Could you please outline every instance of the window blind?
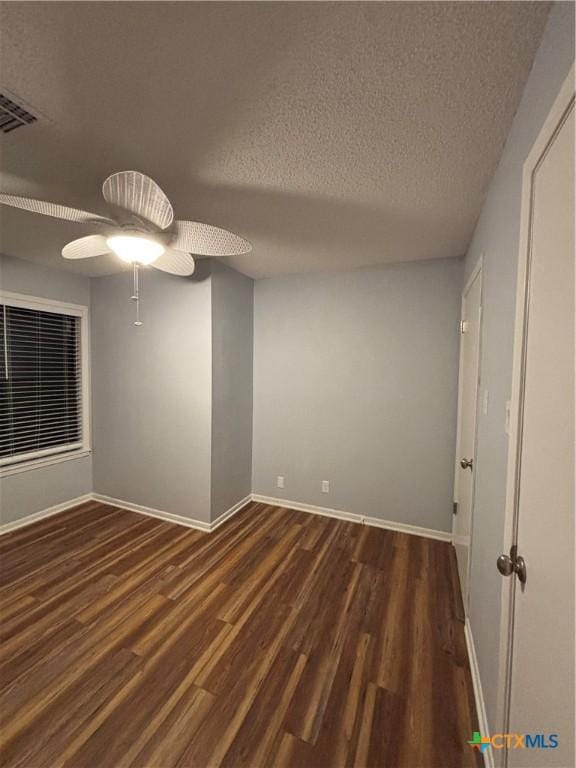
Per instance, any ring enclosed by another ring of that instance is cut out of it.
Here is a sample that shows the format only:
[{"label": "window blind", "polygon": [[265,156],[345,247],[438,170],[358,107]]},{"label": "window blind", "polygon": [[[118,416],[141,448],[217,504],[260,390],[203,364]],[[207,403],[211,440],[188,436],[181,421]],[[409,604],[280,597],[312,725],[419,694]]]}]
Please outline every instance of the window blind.
[{"label": "window blind", "polygon": [[80,317],[76,316],[0,304],[0,430],[0,465],[10,464],[44,455],[80,448],[82,444],[82,379],[80,344]]}]

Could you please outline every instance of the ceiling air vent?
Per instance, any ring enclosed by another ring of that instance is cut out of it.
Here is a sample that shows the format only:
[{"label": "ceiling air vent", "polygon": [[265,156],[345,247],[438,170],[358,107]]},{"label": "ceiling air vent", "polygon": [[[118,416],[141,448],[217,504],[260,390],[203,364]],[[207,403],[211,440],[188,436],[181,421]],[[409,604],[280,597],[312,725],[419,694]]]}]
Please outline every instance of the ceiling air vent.
[{"label": "ceiling air vent", "polygon": [[12,100],[3,94],[0,94],[0,128],[2,132],[7,133],[22,126],[28,125],[36,121],[36,117]]}]

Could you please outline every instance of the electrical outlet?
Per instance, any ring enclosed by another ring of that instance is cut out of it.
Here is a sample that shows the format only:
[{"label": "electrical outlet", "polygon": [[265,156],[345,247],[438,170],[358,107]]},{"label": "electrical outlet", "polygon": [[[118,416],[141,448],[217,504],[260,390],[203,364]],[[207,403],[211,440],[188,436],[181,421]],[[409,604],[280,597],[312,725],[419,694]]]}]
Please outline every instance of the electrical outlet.
[{"label": "electrical outlet", "polygon": [[329,493],[329,485],[330,485],[328,480],[323,480],[321,483],[321,492],[324,493]]},{"label": "electrical outlet", "polygon": [[489,391],[486,389],[483,391],[482,406],[483,415],[487,415],[488,413],[489,399]]},{"label": "electrical outlet", "polygon": [[285,479],[284,476],[277,476],[276,484],[278,488],[283,489],[284,487],[284,483]]}]

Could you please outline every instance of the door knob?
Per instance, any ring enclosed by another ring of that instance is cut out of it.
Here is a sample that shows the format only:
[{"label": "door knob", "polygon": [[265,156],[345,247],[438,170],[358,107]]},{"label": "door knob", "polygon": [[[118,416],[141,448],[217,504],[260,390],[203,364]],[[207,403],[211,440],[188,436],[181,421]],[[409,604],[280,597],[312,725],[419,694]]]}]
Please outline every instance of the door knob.
[{"label": "door knob", "polygon": [[499,572],[505,576],[509,576],[515,573],[522,584],[525,584],[527,579],[527,570],[525,558],[516,554],[517,548],[515,545],[511,547],[509,556],[502,554],[497,559],[497,567]]},{"label": "door knob", "polygon": [[527,569],[525,560],[521,555],[516,558],[514,569],[517,576],[521,584],[525,584],[527,579]]},{"label": "door knob", "polygon": [[460,461],[460,465],[463,469],[467,469],[468,467],[472,472],[473,468],[473,459],[469,459],[463,458]]},{"label": "door knob", "polygon": [[504,576],[510,576],[514,571],[514,563],[508,555],[502,554],[497,558],[497,567],[499,572]]}]

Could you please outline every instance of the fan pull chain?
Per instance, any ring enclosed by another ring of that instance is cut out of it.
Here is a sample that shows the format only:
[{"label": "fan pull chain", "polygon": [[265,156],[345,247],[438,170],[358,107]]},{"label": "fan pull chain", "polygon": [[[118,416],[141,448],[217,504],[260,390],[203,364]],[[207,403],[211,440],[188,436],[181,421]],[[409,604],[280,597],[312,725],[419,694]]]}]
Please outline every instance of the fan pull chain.
[{"label": "fan pull chain", "polygon": [[142,322],[140,319],[140,305],[139,282],[139,264],[133,261],[133,294],[130,299],[136,302],[136,318],[134,322],[134,326],[141,326]]}]

